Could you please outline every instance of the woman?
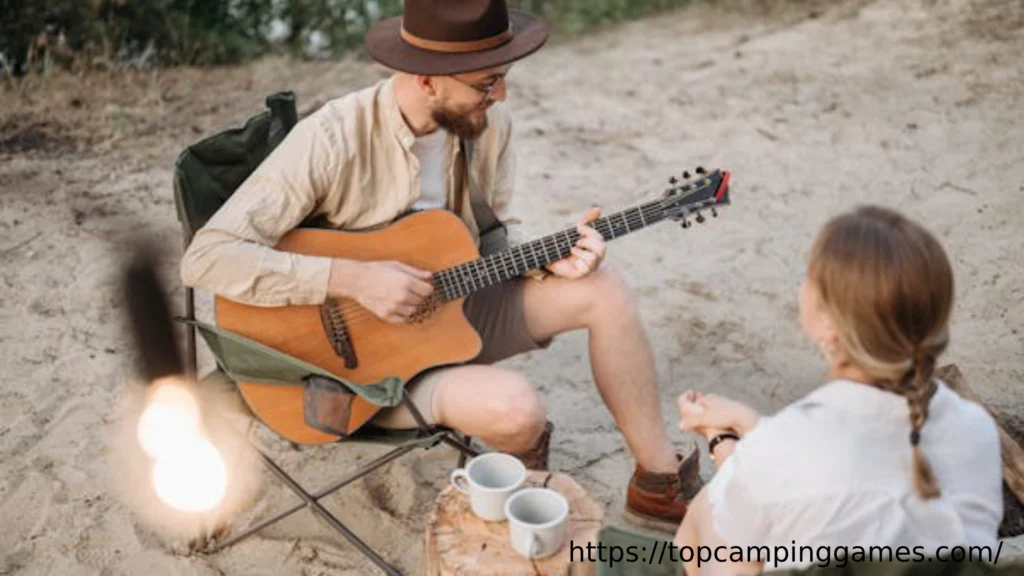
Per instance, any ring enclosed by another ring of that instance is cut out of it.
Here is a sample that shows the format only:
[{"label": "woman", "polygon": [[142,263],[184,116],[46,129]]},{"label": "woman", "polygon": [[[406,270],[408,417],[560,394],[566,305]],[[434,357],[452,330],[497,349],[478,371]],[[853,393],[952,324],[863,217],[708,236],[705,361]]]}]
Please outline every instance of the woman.
[{"label": "woman", "polygon": [[[889,209],[865,207],[831,220],[816,238],[798,299],[802,329],[819,346],[828,366],[827,383],[772,417],[760,416],[748,406],[717,396],[688,392],[679,397],[682,429],[706,436],[719,472],[693,502],[675,538],[678,546],[728,546],[717,557],[723,559],[742,545],[743,562],[686,562],[686,574],[744,573],[866,560],[889,560],[869,546],[890,546],[895,560],[898,546],[909,547],[905,560],[936,556],[939,546],[994,545],[1003,510],[999,442],[995,421],[978,405],[964,400],[932,376],[937,360],[948,344],[948,324],[955,294],[951,265],[938,241],[924,229]],[[747,555],[748,546],[760,546],[760,563],[755,555]]]}]

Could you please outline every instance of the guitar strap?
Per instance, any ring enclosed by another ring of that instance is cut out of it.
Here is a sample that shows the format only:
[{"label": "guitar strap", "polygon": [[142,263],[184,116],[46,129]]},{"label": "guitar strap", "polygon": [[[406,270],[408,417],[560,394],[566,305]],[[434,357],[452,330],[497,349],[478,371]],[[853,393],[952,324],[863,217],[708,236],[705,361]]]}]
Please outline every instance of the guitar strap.
[{"label": "guitar strap", "polygon": [[464,177],[469,190],[471,205],[479,233],[481,255],[485,256],[499,252],[508,248],[507,228],[496,216],[490,206],[484,198],[482,191],[475,186],[470,175],[470,166],[474,150],[474,142],[466,139],[460,139],[460,146],[464,159]]}]

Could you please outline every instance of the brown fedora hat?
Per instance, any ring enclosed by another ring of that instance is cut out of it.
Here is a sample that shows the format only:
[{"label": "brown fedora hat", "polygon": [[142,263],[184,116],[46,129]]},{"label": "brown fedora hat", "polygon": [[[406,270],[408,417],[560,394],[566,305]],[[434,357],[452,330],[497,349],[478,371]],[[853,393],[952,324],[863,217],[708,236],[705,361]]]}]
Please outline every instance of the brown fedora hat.
[{"label": "brown fedora hat", "polygon": [[474,71],[510,63],[534,52],[544,44],[548,35],[548,27],[545,22],[521,12],[508,9],[504,0],[404,0],[404,15],[380,21],[366,33],[364,41],[369,54],[377,61],[393,69],[408,73],[430,75],[446,75]]}]

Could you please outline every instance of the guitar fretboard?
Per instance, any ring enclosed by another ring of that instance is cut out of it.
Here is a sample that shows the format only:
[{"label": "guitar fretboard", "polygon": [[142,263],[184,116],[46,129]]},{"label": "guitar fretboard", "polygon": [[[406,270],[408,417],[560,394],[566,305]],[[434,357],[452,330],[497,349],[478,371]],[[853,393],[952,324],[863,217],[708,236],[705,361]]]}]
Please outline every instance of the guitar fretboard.
[{"label": "guitar fretboard", "polygon": [[[569,256],[572,248],[581,237],[574,227],[529,242],[495,254],[440,271],[432,276],[440,300],[447,301],[466,296],[476,291],[523,275],[526,271],[536,269]],[[661,221],[665,218],[661,200],[651,202],[598,219],[590,224],[607,242]]]}]

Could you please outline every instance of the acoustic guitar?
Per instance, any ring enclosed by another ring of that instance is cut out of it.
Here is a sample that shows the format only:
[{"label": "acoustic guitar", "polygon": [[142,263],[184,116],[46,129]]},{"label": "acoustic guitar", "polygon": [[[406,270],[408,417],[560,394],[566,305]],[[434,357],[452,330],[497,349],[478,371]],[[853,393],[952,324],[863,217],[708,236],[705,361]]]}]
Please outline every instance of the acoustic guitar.
[{"label": "acoustic guitar", "polygon": [[[580,236],[574,227],[481,258],[472,234],[459,217],[447,210],[429,210],[414,213],[372,233],[298,228],[283,236],[275,249],[296,253],[365,261],[394,260],[432,272],[434,294],[410,322],[399,324],[386,323],[351,299],[329,299],[325,304],[275,307],[250,306],[216,296],[215,315],[219,326],[301,359],[353,383],[367,385],[395,376],[405,383],[431,367],[469,362],[481,351],[482,341],[463,313],[463,300],[475,291],[521,276],[526,272],[567,257]],[[599,219],[589,224],[609,241],[665,220],[677,220],[689,228],[691,216],[699,223],[705,221],[705,212],[717,217],[717,208],[729,204],[729,172],[698,169],[694,175],[684,171],[682,180],[670,178],[670,186],[660,198]],[[330,443],[341,438],[305,423],[302,386],[239,382],[239,390],[253,413],[275,432],[298,444]],[[345,427],[346,436],[366,424],[381,408],[354,395]]]}]

